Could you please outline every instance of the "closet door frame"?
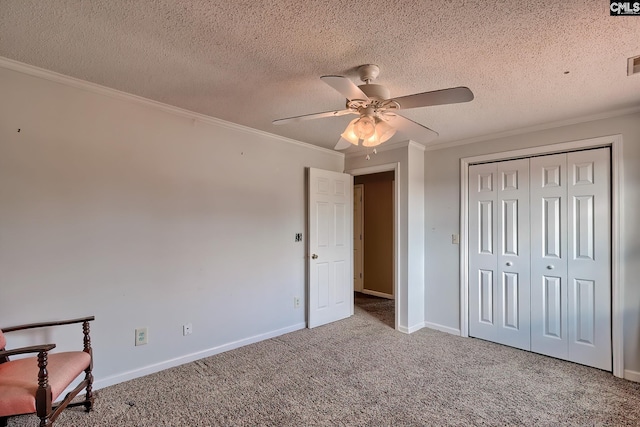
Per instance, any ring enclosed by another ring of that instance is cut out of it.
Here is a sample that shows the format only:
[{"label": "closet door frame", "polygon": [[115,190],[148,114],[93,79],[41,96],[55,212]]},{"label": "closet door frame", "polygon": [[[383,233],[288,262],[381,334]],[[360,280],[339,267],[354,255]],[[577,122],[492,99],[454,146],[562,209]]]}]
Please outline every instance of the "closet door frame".
[{"label": "closet door frame", "polygon": [[624,362],[623,321],[622,312],[624,300],[620,277],[621,267],[621,217],[620,202],[623,198],[622,177],[622,151],[623,145],[622,134],[574,141],[477,156],[462,158],[460,169],[461,176],[460,211],[460,335],[468,338],[469,300],[469,261],[468,257],[469,241],[468,170],[471,164],[529,157],[545,154],[553,154],[586,149],[605,147],[611,147],[611,258],[612,286],[611,293],[613,376],[624,378]]}]

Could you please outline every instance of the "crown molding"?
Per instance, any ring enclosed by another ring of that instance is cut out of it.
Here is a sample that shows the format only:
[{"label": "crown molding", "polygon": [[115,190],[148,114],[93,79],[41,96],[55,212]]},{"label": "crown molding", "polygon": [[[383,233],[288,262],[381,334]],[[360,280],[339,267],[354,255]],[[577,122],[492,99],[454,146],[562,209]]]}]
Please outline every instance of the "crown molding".
[{"label": "crown molding", "polygon": [[170,105],[132,94],[69,76],[0,56],[0,67],[74,88],[144,106],[168,113],[183,118],[187,118],[192,120],[263,137],[332,155],[344,158],[346,154],[277,135],[249,127]]},{"label": "crown molding", "polygon": [[640,112],[640,106],[628,107],[630,108],[619,109],[597,114],[547,123],[518,129],[491,134],[484,135],[467,139],[449,142],[442,142],[434,144],[430,144],[426,146],[426,151],[435,151],[465,145],[493,140],[540,131],[558,128],[566,126],[589,122],[616,117],[632,114]]},{"label": "crown molding", "polygon": [[408,146],[416,149],[420,151],[426,151],[426,147],[423,145],[412,140],[410,140],[408,144]]}]

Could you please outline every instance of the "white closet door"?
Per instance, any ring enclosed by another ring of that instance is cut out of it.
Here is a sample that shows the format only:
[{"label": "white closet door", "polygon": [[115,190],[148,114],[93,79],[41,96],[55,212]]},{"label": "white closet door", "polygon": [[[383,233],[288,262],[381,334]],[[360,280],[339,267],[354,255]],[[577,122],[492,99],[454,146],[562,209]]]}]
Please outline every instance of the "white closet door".
[{"label": "white closet door", "polygon": [[469,227],[471,231],[469,238],[469,335],[475,337],[498,342],[498,333],[496,311],[497,296],[495,290],[496,286],[497,266],[496,238],[497,219],[495,214],[497,201],[497,164],[489,164],[473,165],[469,167]]},{"label": "white closet door", "polygon": [[531,243],[531,351],[563,359],[568,358],[567,309],[567,187],[566,154],[560,154],[530,158]]},{"label": "white closet door", "polygon": [[610,371],[612,367],[611,340],[611,317],[610,202],[610,152],[608,148],[567,153],[568,187],[568,273],[568,360]]},{"label": "white closet door", "polygon": [[472,232],[469,241],[470,285],[470,310],[469,331],[472,336],[528,350],[530,346],[529,265],[529,245],[528,218],[529,214],[528,159],[470,166],[470,216]]},{"label": "white closet door", "polygon": [[530,252],[529,229],[529,159],[520,159],[498,163],[498,181],[497,226],[498,248],[497,255],[498,275],[497,279],[498,323],[498,343],[528,350],[530,349]]},{"label": "white closet door", "polygon": [[531,259],[531,351],[611,371],[612,367],[611,352],[611,284],[610,239],[610,170],[609,148],[531,158],[531,228],[532,232]]}]

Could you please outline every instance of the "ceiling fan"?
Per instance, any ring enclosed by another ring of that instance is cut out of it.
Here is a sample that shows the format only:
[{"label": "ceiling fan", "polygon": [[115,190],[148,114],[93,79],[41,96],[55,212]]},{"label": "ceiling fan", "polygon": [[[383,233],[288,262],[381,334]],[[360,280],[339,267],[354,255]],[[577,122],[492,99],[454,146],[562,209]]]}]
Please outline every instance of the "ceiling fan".
[{"label": "ceiling fan", "polygon": [[389,90],[384,86],[372,83],[379,74],[379,66],[369,64],[358,67],[360,79],[364,84],[357,86],[346,77],[332,75],[322,76],[321,80],[346,97],[346,109],[304,115],[274,120],[273,125],[280,125],[305,120],[354,114],[359,116],[350,122],[335,147],[336,150],[343,150],[352,145],[370,147],[374,147],[388,140],[398,131],[417,141],[427,141],[437,137],[438,133],[397,113],[400,110],[437,105],[467,102],[475,99],[472,91],[466,87],[457,87],[408,95],[391,99]]}]

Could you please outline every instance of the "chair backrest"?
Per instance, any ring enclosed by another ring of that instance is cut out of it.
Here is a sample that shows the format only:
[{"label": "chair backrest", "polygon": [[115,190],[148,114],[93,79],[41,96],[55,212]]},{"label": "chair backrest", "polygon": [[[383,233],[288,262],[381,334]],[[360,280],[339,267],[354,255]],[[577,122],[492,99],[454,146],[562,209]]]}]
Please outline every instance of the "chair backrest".
[{"label": "chair backrest", "polygon": [[[1,329],[0,330],[0,350],[4,350],[6,345],[6,339]],[[6,356],[0,356],[0,364],[4,363],[9,361],[9,358]]]}]

